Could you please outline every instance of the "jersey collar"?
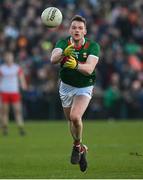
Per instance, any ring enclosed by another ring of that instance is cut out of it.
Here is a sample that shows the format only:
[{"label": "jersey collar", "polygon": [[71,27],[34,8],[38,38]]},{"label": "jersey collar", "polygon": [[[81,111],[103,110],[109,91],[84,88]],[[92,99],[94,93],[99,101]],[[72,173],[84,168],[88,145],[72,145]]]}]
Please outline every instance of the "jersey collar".
[{"label": "jersey collar", "polygon": [[[74,48],[77,50],[79,50],[84,46],[85,42],[85,38],[83,36],[83,41],[81,46],[77,47]],[[70,42],[70,44],[74,44],[73,39],[71,36],[69,40]]]}]

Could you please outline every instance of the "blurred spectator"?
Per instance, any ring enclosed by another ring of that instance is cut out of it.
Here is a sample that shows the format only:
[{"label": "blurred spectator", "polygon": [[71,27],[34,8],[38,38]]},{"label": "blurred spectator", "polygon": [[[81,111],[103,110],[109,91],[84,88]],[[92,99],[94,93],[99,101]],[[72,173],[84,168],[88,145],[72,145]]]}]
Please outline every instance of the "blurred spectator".
[{"label": "blurred spectator", "polygon": [[111,81],[109,86],[105,91],[103,99],[104,97],[104,106],[106,110],[107,116],[107,118],[116,118],[114,119],[118,118],[119,120],[120,116],[121,112],[120,113],[121,105],[121,94],[119,84],[120,78],[119,80],[119,75],[117,73],[113,73],[115,74],[112,74]]},{"label": "blurred spectator", "polygon": [[141,119],[143,117],[143,113],[142,109],[143,105],[143,91],[141,83],[139,80],[134,80],[131,85],[130,89],[126,90],[124,93],[124,97],[126,105],[126,109],[128,112],[128,116],[129,114],[128,118],[136,118]]}]

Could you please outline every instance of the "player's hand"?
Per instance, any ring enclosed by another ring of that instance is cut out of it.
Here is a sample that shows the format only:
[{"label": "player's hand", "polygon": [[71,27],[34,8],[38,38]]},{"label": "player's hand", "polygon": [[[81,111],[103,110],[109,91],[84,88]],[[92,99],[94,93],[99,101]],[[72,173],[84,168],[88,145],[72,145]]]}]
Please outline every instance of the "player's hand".
[{"label": "player's hand", "polygon": [[72,44],[68,46],[67,46],[63,52],[63,55],[66,56],[71,56],[75,57],[75,52],[74,45]]},{"label": "player's hand", "polygon": [[77,69],[78,65],[78,62],[74,57],[70,56],[69,57],[65,63],[64,63],[63,67],[73,69]]}]

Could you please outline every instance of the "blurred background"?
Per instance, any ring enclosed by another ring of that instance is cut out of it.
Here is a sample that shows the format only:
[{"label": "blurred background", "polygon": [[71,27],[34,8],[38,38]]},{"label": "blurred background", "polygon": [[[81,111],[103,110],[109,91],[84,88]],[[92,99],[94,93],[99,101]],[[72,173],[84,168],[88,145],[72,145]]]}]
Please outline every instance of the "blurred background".
[{"label": "blurred background", "polygon": [[[130,0],[59,0],[46,0],[42,1],[38,0],[0,0],[0,64],[3,64],[3,54],[8,49],[14,53],[15,57],[15,61],[21,65],[24,71],[28,85],[28,92],[22,92],[23,98],[23,113],[25,119],[44,119],[48,120],[53,119],[63,119],[64,117],[58,92],[58,80],[59,66],[54,66],[50,64],[50,53],[56,42],[60,38],[66,37],[68,34],[69,20],[76,14],[81,15],[87,19],[87,23],[88,37],[98,42],[101,47],[100,59],[96,69],[97,79],[96,77],[95,92],[93,98],[84,116],[89,119],[143,119],[143,0],[135,0],[131,2]],[[61,26],[57,29],[50,29],[43,25],[40,18],[42,11],[49,6],[55,6],[61,10],[64,18]]]}]

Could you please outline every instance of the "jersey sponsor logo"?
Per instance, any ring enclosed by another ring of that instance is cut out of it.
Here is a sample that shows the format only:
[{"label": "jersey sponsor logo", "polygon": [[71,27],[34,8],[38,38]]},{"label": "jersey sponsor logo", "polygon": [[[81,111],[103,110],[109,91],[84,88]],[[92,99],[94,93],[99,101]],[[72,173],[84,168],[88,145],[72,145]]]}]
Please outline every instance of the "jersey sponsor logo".
[{"label": "jersey sponsor logo", "polygon": [[[83,52],[82,56],[83,58],[87,58],[87,56],[88,56],[86,52]],[[77,59],[78,59],[80,52],[75,52],[75,55]]]},{"label": "jersey sponsor logo", "polygon": [[87,53],[85,51],[83,54],[83,58],[87,58]]}]

